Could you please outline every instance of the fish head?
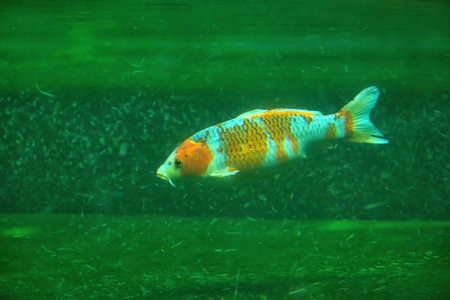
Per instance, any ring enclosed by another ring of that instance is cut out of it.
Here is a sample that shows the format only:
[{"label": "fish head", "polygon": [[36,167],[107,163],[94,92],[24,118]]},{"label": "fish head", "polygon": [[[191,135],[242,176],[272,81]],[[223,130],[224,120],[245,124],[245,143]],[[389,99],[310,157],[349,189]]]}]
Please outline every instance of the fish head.
[{"label": "fish head", "polygon": [[208,167],[213,159],[213,155],[210,150],[207,144],[199,142],[195,142],[189,139],[181,144],[177,149],[175,149],[162,165],[157,169],[157,176],[162,179],[169,181],[170,184],[174,186],[173,180],[189,178],[203,177],[207,175]]}]

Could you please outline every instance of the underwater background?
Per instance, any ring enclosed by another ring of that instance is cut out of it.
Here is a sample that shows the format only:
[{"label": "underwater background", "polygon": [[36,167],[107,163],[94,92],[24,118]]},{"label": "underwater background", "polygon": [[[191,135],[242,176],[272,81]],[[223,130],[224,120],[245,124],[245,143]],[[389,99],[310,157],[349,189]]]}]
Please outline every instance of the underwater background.
[{"label": "underwater background", "polygon": [[[290,299],[445,299],[450,294],[450,185],[449,181],[450,47],[450,3],[446,1],[142,1],[83,1],[2,1],[0,5],[0,299],[10,299]],[[189,181],[175,188],[155,176],[158,168],[179,143],[198,131],[254,109],[289,108],[317,110],[327,114],[336,112],[362,90],[375,84],[382,92],[370,118],[390,142],[386,145],[340,143],[336,149],[315,152],[258,181],[216,185]]]}]

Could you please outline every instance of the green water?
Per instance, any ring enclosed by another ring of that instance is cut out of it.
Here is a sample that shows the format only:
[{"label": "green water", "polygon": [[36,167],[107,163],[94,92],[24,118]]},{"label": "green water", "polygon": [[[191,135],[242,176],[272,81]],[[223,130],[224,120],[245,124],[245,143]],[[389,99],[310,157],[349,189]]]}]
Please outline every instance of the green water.
[{"label": "green water", "polygon": [[[8,1],[0,5],[0,299],[24,299],[146,298],[156,299],[443,299],[450,292],[449,185],[450,5],[445,1],[104,1]],[[340,143],[336,149],[316,152],[260,180],[233,184],[213,185],[190,181],[175,188],[155,177],[155,171],[178,144],[196,132],[255,108],[298,108],[334,113],[363,89],[374,84],[382,91],[371,119],[390,142],[386,145]]]},{"label": "green water", "polygon": [[448,294],[450,280],[448,276],[449,259],[448,250],[450,234],[450,222],[325,221],[261,220],[226,218],[195,218],[124,216],[111,216],[25,215],[0,215],[0,231],[3,251],[1,256],[2,286],[1,296],[16,298],[84,299],[90,297],[98,298],[205,299],[385,299],[444,299]]}]

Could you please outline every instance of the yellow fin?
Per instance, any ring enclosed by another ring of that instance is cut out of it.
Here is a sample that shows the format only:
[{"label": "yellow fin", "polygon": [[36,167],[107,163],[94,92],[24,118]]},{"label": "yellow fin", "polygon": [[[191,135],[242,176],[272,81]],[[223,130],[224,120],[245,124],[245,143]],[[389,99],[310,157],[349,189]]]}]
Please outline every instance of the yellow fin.
[{"label": "yellow fin", "polygon": [[378,97],[380,93],[377,87],[374,86],[367,88],[361,92],[351,101],[341,109],[340,113],[349,115],[353,120],[353,134],[347,138],[348,141],[362,143],[384,144],[388,143],[388,140],[384,139],[382,133],[374,126],[370,120],[370,114],[377,101]]}]

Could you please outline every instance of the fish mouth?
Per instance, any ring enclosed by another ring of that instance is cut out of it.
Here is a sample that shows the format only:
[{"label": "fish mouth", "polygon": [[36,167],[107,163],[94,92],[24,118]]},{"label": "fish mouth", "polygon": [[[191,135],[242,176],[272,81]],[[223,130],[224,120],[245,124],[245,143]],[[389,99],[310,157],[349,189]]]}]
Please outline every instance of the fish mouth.
[{"label": "fish mouth", "polygon": [[170,178],[170,177],[167,176],[161,173],[157,173],[157,177],[167,181],[174,187],[176,187],[175,185]]}]

